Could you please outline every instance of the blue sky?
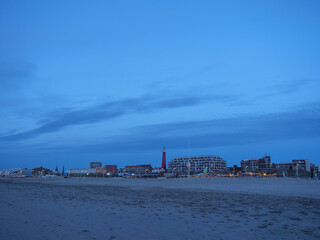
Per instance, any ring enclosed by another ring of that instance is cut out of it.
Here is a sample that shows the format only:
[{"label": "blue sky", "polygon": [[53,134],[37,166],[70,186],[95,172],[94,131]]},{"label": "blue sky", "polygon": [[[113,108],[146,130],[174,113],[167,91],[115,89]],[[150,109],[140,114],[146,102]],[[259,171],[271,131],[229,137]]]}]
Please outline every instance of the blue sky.
[{"label": "blue sky", "polygon": [[304,1],[0,1],[0,169],[19,167],[35,167],[41,165],[51,168],[64,165],[68,168],[77,167],[88,167],[90,161],[100,161],[104,164],[116,164],[121,167],[133,164],[151,163],[155,167],[161,165],[162,147],[167,146],[167,159],[188,155],[188,141],[191,155],[213,154],[223,157],[229,165],[238,164],[243,159],[271,154],[271,162],[284,162],[299,158],[308,158],[314,163],[320,166],[320,79],[320,1]]}]

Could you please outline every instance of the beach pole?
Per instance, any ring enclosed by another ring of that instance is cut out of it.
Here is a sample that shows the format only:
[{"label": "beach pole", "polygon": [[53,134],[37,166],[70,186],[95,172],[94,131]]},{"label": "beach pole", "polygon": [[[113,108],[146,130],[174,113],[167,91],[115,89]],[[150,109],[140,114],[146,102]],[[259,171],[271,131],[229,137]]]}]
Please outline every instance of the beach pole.
[{"label": "beach pole", "polygon": [[190,145],[190,140],[188,137],[188,179],[190,176],[190,158],[189,160],[190,156],[190,149],[189,151]]}]

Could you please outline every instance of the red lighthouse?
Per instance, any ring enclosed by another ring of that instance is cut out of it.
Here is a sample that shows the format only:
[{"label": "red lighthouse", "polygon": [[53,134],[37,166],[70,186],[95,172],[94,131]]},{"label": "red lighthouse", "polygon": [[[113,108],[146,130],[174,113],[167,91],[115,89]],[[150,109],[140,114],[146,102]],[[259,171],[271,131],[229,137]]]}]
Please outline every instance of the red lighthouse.
[{"label": "red lighthouse", "polygon": [[163,147],[163,151],[162,162],[162,167],[165,171],[166,169],[166,152],[165,147]]}]

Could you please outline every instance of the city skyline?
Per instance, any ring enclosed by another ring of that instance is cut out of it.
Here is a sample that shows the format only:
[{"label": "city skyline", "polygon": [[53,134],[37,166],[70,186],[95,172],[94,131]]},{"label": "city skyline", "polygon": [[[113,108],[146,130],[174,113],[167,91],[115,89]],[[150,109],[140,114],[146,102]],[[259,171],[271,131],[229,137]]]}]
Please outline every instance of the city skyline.
[{"label": "city skyline", "polygon": [[57,165],[69,168],[86,166],[88,162],[96,161],[120,166],[149,163],[156,167],[161,166],[162,146],[167,148],[167,162],[174,158],[191,155],[219,155],[231,166],[246,158],[257,158],[270,153],[273,162],[288,162],[294,159],[307,159],[320,166],[320,100],[319,96],[320,84],[320,32],[320,3],[316,1],[258,1],[230,1],[226,2],[208,1],[195,2],[189,1],[171,1],[103,2],[88,3],[75,1],[62,2],[17,1],[13,3],[2,1],[0,5],[0,76],[0,169],[19,167],[31,168],[41,166],[53,168]]}]

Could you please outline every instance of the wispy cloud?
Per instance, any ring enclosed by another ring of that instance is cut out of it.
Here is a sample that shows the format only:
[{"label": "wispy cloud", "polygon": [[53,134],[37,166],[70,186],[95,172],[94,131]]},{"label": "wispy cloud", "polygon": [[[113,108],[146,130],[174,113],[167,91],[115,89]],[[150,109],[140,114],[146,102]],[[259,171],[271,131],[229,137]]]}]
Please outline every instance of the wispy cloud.
[{"label": "wispy cloud", "polygon": [[238,98],[230,104],[232,105],[230,106],[243,106],[254,105],[256,102],[261,100],[265,98],[276,97],[289,94],[298,92],[308,85],[312,84],[315,80],[307,79],[301,79],[299,80],[294,80],[266,86],[257,90],[258,95],[252,96],[248,95],[248,97],[246,98]]},{"label": "wispy cloud", "polygon": [[70,126],[86,124],[91,124],[116,118],[124,115],[133,114],[139,114],[157,111],[164,109],[187,107],[194,106],[209,101],[219,101],[228,99],[228,96],[224,96],[220,95],[216,96],[213,95],[209,96],[205,95],[193,96],[181,96],[162,98],[155,96],[145,96],[138,98],[131,98],[114,101],[106,102],[102,104],[78,110],[66,109],[58,113],[53,119],[51,114],[48,118],[43,119],[39,122],[40,126],[32,130],[23,132],[0,137],[0,141],[10,141],[26,139],[40,135],[57,131]]},{"label": "wispy cloud", "polygon": [[299,91],[301,88],[313,82],[311,79],[301,79],[299,80],[295,80],[288,82],[281,83],[266,87],[264,90],[265,94],[264,92],[263,96],[266,97],[277,95],[289,94],[295,92]]}]

